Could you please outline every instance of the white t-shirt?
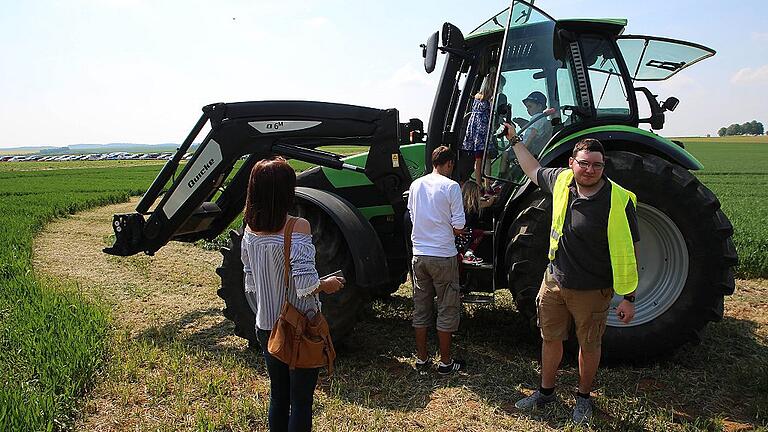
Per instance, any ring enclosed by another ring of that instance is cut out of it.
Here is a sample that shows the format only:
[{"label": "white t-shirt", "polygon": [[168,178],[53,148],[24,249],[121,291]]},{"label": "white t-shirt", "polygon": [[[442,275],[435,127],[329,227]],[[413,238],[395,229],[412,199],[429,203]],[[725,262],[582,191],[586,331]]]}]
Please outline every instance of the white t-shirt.
[{"label": "white t-shirt", "polygon": [[465,217],[460,187],[458,183],[434,171],[413,181],[409,190],[408,206],[413,226],[411,237],[413,245],[413,255],[439,257],[449,257],[457,255],[453,228],[462,229],[465,223]]}]

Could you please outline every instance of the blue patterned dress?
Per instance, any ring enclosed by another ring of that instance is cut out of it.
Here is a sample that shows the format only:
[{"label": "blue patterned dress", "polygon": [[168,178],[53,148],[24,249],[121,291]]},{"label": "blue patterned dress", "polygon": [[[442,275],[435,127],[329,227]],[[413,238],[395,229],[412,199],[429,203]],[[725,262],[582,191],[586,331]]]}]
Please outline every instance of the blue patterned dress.
[{"label": "blue patterned dress", "polygon": [[474,152],[484,152],[487,140],[487,136],[489,124],[490,112],[490,101],[487,100],[473,99],[473,102],[468,122],[467,129],[462,146],[462,150]]}]

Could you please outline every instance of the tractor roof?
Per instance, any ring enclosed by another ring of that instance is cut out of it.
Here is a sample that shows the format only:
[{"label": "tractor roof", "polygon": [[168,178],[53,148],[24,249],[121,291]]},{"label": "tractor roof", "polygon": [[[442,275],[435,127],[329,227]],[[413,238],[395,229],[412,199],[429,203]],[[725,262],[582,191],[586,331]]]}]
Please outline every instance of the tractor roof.
[{"label": "tractor roof", "polygon": [[[556,20],[544,12],[535,7],[539,19],[534,18],[532,22],[540,22],[541,18],[548,18],[557,23],[560,28],[588,28],[608,32],[617,35],[621,35],[628,22],[625,18],[580,18]],[[509,7],[501,11],[470,32],[465,39],[474,38],[489,34],[503,32],[506,24],[509,19]]]}]

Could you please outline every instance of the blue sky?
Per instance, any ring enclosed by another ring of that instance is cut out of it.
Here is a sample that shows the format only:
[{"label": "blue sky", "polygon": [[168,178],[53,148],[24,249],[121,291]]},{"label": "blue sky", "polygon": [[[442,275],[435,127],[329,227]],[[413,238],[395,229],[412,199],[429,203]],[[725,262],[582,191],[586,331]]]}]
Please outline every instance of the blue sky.
[{"label": "blue sky", "polygon": [[[182,141],[207,103],[278,99],[318,100],[400,109],[402,119],[417,117],[427,120],[439,73],[424,74],[419,45],[446,20],[467,32],[509,4],[505,1],[399,1],[281,0],[237,1],[87,0],[47,1],[4,1],[0,24],[0,147],[122,142],[159,143]],[[621,0],[537,0],[536,4],[557,18],[576,17],[628,17],[628,34],[650,34],[698,42],[716,49],[718,54],[661,84],[651,86],[663,99],[673,94],[682,100],[678,109],[669,116],[663,134],[673,136],[715,133],[719,126],[756,119],[768,124],[768,29],[763,1],[647,0],[639,10],[636,2]]]}]

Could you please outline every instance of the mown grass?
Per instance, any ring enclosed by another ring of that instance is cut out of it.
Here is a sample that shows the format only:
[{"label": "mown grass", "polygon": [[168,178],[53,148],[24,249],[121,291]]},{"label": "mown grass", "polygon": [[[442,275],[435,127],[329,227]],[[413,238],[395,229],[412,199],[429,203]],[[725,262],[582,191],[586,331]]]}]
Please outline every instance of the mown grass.
[{"label": "mown grass", "polygon": [[[671,357],[653,364],[601,368],[595,390],[596,415],[591,427],[577,427],[570,422],[578,371],[575,357],[567,356],[559,374],[558,401],[531,414],[514,409],[514,401],[529,394],[538,385],[538,339],[529,334],[525,320],[516,312],[508,292],[497,293],[497,303],[489,307],[465,306],[461,327],[454,338],[455,352],[469,362],[468,373],[446,378],[414,370],[410,285],[406,284],[388,300],[376,301],[364,315],[351,339],[337,346],[339,353],[334,377],[322,374],[315,396],[314,431],[498,431],[502,430],[695,431],[766,430],[768,410],[768,325],[759,312],[767,307],[768,286],[739,291],[727,300],[725,321],[706,327],[701,345],[684,347]],[[175,430],[234,431],[267,430],[269,383],[263,359],[258,352],[231,343],[232,325],[216,310],[199,310],[176,316],[168,316],[133,337],[128,330],[116,334],[110,363],[98,398],[87,403],[85,411],[92,416],[87,427],[97,429],[109,425],[115,430]],[[435,351],[436,339],[431,334],[430,351]]]},{"label": "mown grass", "polygon": [[739,255],[739,264],[736,270],[737,276],[745,278],[768,277],[768,137],[729,137],[706,139],[685,138],[686,149],[701,161],[705,169],[693,173],[709,188],[716,194],[721,203],[723,210],[734,226],[734,234],[733,239]]},{"label": "mown grass", "polygon": [[69,169],[52,171],[44,170],[19,172],[6,169],[9,163],[3,163],[0,167],[0,378],[0,430],[51,430],[65,428],[71,419],[77,399],[87,387],[102,361],[109,319],[105,309],[83,298],[75,285],[41,280],[36,276],[31,266],[32,239],[44,224],[51,220],[88,208],[127,200],[129,196],[142,193],[157,171],[157,167]]}]

